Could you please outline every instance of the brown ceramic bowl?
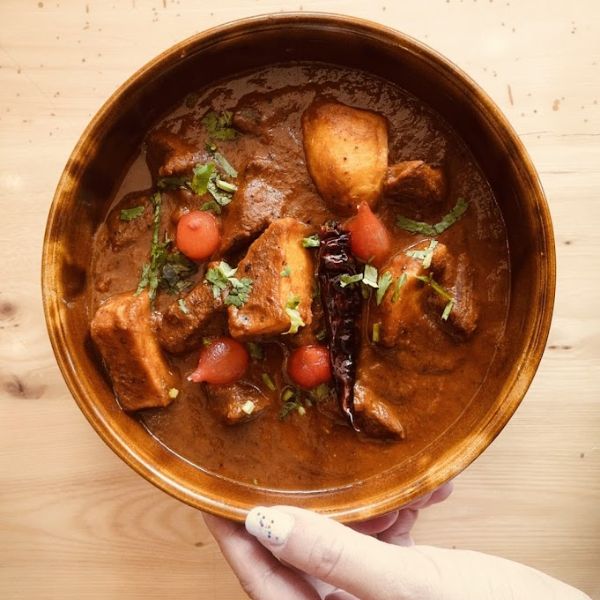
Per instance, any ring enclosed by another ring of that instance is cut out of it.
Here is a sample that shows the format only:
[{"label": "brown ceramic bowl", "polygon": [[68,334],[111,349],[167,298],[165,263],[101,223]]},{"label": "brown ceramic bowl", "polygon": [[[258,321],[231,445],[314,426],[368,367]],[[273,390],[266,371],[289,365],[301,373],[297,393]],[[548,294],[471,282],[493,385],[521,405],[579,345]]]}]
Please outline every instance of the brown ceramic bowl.
[{"label": "brown ceramic bowl", "polygon": [[[97,113],[74,149],[58,185],[48,219],[43,256],[43,290],[45,314],[52,345],[65,380],[83,413],[106,443],[139,474],[163,490],[196,508],[239,520],[256,504],[290,503],[317,510],[347,522],[382,514],[430,491],[461,472],[492,442],[513,414],[531,382],[541,358],[551,322],[555,284],[555,252],[550,214],[535,169],[515,132],[488,96],[455,65],[415,40],[383,26],[337,15],[300,13],[262,16],[231,23],[191,37],[158,56],[123,84]],[[215,477],[196,468],[164,448],[137,421],[120,410],[90,346],[85,292],[92,235],[146,131],[187,93],[211,83],[215,79],[278,62],[299,60],[321,61],[365,70],[398,84],[433,107],[458,131],[473,153],[493,189],[507,225],[512,271],[510,308],[505,339],[491,367],[494,374],[449,435],[434,442],[426,459],[420,458],[355,485],[316,493],[277,492]]]}]

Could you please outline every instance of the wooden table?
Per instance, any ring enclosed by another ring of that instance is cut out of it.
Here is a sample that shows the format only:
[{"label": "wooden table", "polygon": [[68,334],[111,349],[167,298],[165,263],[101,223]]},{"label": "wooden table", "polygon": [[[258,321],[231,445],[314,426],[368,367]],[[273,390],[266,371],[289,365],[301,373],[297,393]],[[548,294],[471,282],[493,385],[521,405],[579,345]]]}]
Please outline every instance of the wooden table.
[{"label": "wooden table", "polygon": [[137,476],[106,447],[83,418],[63,383],[47,339],[40,298],[40,257],[44,226],[54,189],[69,153],[90,117],[126,77],[163,49],[193,33],[226,21],[263,12],[286,10],[326,10],[369,18],[400,29],[430,44],[461,66],[488,91],[513,123],[532,155],[546,189],[555,223],[559,274],[554,324],[538,375],[518,413],[483,457],[458,479],[456,494],[445,504],[425,511],[415,531],[420,542],[496,553],[535,566],[600,597],[600,144],[600,10],[594,0],[543,3],[533,0],[434,0],[427,2],[336,0],[221,0],[212,3],[189,0],[1,0],[0,5],[0,194],[2,210],[0,241],[0,596],[4,599],[62,599],[240,598],[244,596],[195,510],[168,497]]}]

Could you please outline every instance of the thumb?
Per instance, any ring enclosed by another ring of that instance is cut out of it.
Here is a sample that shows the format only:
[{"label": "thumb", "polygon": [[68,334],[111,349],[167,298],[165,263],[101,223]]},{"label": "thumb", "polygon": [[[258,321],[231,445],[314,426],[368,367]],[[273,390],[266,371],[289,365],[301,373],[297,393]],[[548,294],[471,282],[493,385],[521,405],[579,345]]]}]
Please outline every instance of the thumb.
[{"label": "thumb", "polygon": [[246,530],[253,535],[280,560],[316,578],[340,588],[365,600],[408,600],[424,598],[435,600],[441,596],[432,594],[431,582],[436,580],[436,574],[431,562],[425,557],[408,549],[383,543],[374,538],[359,533],[327,517],[295,507],[281,506],[269,508],[257,507],[251,510],[246,519]]}]

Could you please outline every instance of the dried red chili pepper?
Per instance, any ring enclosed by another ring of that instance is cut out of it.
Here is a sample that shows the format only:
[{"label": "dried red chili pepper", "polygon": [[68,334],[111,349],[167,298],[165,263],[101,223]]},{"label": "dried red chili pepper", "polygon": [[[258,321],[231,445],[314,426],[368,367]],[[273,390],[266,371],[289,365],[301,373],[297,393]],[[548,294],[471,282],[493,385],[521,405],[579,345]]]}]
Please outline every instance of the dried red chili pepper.
[{"label": "dried red chili pepper", "polygon": [[354,275],[358,272],[357,264],[350,251],[350,234],[336,223],[321,227],[318,257],[318,273],[321,297],[325,314],[329,340],[329,347],[335,385],[341,410],[355,430],[360,431],[354,420],[354,395],[353,391],[356,374],[356,361],[358,349],[360,345],[360,332],[358,324],[361,311],[362,299],[359,285],[340,286],[341,275]]}]

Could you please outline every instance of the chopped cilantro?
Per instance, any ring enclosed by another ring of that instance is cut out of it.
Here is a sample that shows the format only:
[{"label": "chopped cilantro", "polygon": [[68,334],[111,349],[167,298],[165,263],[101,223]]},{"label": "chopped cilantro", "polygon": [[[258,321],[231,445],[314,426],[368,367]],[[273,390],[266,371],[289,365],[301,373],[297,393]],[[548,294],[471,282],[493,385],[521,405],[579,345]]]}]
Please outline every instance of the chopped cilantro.
[{"label": "chopped cilantro", "polygon": [[213,212],[215,214],[220,215],[222,211],[221,212],[221,208],[217,202],[213,200],[201,204],[200,210],[205,211]]},{"label": "chopped cilantro", "polygon": [[391,284],[393,280],[393,278],[390,272],[386,272],[379,276],[378,282],[378,288],[376,294],[376,304],[380,305],[387,290]]},{"label": "chopped cilantro", "polygon": [[255,404],[252,400],[248,400],[241,406],[241,410],[247,415],[251,415],[253,412],[255,408]]},{"label": "chopped cilantro", "polygon": [[172,241],[167,238],[162,242],[159,241],[162,196],[159,191],[151,196],[151,200],[153,207],[153,231],[150,254],[150,262],[143,265],[136,295],[147,289],[150,299],[154,301],[159,286],[164,287],[170,293],[180,293],[192,284],[186,279],[197,270],[197,266],[179,252],[168,252]]},{"label": "chopped cilantro", "polygon": [[145,206],[142,205],[126,209],[122,209],[120,212],[120,219],[123,221],[131,221],[138,218],[143,214],[145,210]]},{"label": "chopped cilantro", "polygon": [[327,384],[323,383],[312,389],[310,393],[313,398],[318,402],[326,399],[330,395],[332,390]]},{"label": "chopped cilantro", "polygon": [[231,305],[239,308],[247,301],[252,288],[252,280],[248,278],[237,279],[235,276],[237,269],[233,268],[224,261],[221,261],[218,265],[207,270],[205,277],[205,281],[212,285],[213,294],[215,298],[219,297],[225,290],[226,294],[224,301],[224,305]]},{"label": "chopped cilantro", "polygon": [[178,304],[179,308],[183,314],[187,314],[186,315],[190,313],[190,311],[188,307],[183,298],[178,299]]},{"label": "chopped cilantro", "polygon": [[438,283],[434,280],[432,275],[430,274],[426,276],[416,276],[417,279],[430,286],[439,296],[448,301],[454,301],[454,299],[450,293]]},{"label": "chopped cilantro", "polygon": [[193,192],[198,195],[203,195],[207,193],[209,184],[215,171],[215,167],[214,163],[199,164],[194,165],[192,179],[189,185]]},{"label": "chopped cilantro", "polygon": [[446,305],[442,314],[441,319],[445,321],[447,320],[455,304],[455,300],[450,300]]},{"label": "chopped cilantro", "polygon": [[380,330],[381,324],[377,322],[373,324],[372,331],[372,342],[377,344],[380,340]]},{"label": "chopped cilantro", "polygon": [[373,266],[369,264],[365,264],[362,280],[363,285],[369,286],[374,288],[378,288],[378,273],[377,269]]},{"label": "chopped cilantro", "polygon": [[318,341],[322,341],[326,339],[327,333],[325,329],[321,329],[323,330],[319,330],[315,335],[315,336]]},{"label": "chopped cilantro", "polygon": [[264,353],[262,347],[258,344],[254,342],[247,342],[246,344],[249,353],[252,359],[257,360],[262,360],[264,357]]},{"label": "chopped cilantro", "polygon": [[232,113],[228,111],[223,111],[220,114],[212,111],[203,116],[202,123],[206,128],[211,139],[222,140],[233,140],[237,135],[237,131],[232,126]]},{"label": "chopped cilantro", "polygon": [[227,175],[232,178],[237,178],[238,174],[236,170],[229,162],[222,153],[216,150],[216,146],[213,154],[216,164],[223,170],[223,172]]},{"label": "chopped cilantro", "polygon": [[[233,197],[233,192],[231,191],[226,191],[218,187],[219,183],[226,183],[219,179],[218,179],[214,173],[209,180],[207,184],[207,189],[218,205],[222,207],[228,205],[232,201]],[[237,186],[233,186],[235,189],[232,191],[237,190]]]},{"label": "chopped cilantro", "polygon": [[407,251],[406,255],[416,260],[420,260],[422,263],[424,268],[428,269],[431,265],[434,250],[438,243],[438,241],[431,239],[428,247],[422,250],[415,250]]},{"label": "chopped cilantro", "polygon": [[211,345],[212,343],[212,339],[208,337],[203,337],[202,339],[202,343],[204,347],[207,347]]},{"label": "chopped cilantro", "polygon": [[339,278],[340,287],[344,288],[344,287],[360,282],[363,278],[363,273],[351,275],[347,274],[342,274]]},{"label": "chopped cilantro", "polygon": [[432,225],[425,222],[417,221],[401,216],[397,216],[396,225],[399,227],[411,233],[420,233],[428,237],[434,237],[442,233],[459,220],[466,211],[469,204],[464,198],[458,198],[457,202],[453,209],[448,213],[437,223]]},{"label": "chopped cilantro", "polygon": [[262,380],[269,390],[274,391],[277,389],[275,384],[273,380],[269,374],[265,372],[263,372],[261,376]]},{"label": "chopped cilantro", "polygon": [[391,300],[392,303],[396,303],[400,296],[400,291],[407,281],[408,277],[406,273],[402,273],[400,277],[396,281],[396,285],[395,283],[394,289]]},{"label": "chopped cilantro", "polygon": [[290,277],[291,271],[290,267],[286,264],[283,268],[279,275],[282,277]]},{"label": "chopped cilantro", "polygon": [[286,305],[285,310],[290,319],[290,329],[284,334],[295,334],[298,332],[299,328],[305,326],[305,323],[302,318],[297,308],[300,303],[300,297],[296,296],[290,296]]},{"label": "chopped cilantro", "polygon": [[171,176],[169,177],[163,177],[159,178],[157,182],[157,186],[159,190],[168,190],[177,189],[181,188],[188,187],[190,183],[188,178],[184,176]]},{"label": "chopped cilantro", "polygon": [[302,241],[302,246],[305,248],[319,247],[320,245],[320,240],[319,235],[315,234],[307,237],[304,237]]},{"label": "chopped cilantro", "polygon": [[286,387],[282,393],[282,397],[281,398],[283,402],[286,402],[293,398],[295,394],[294,390],[290,387]]}]

